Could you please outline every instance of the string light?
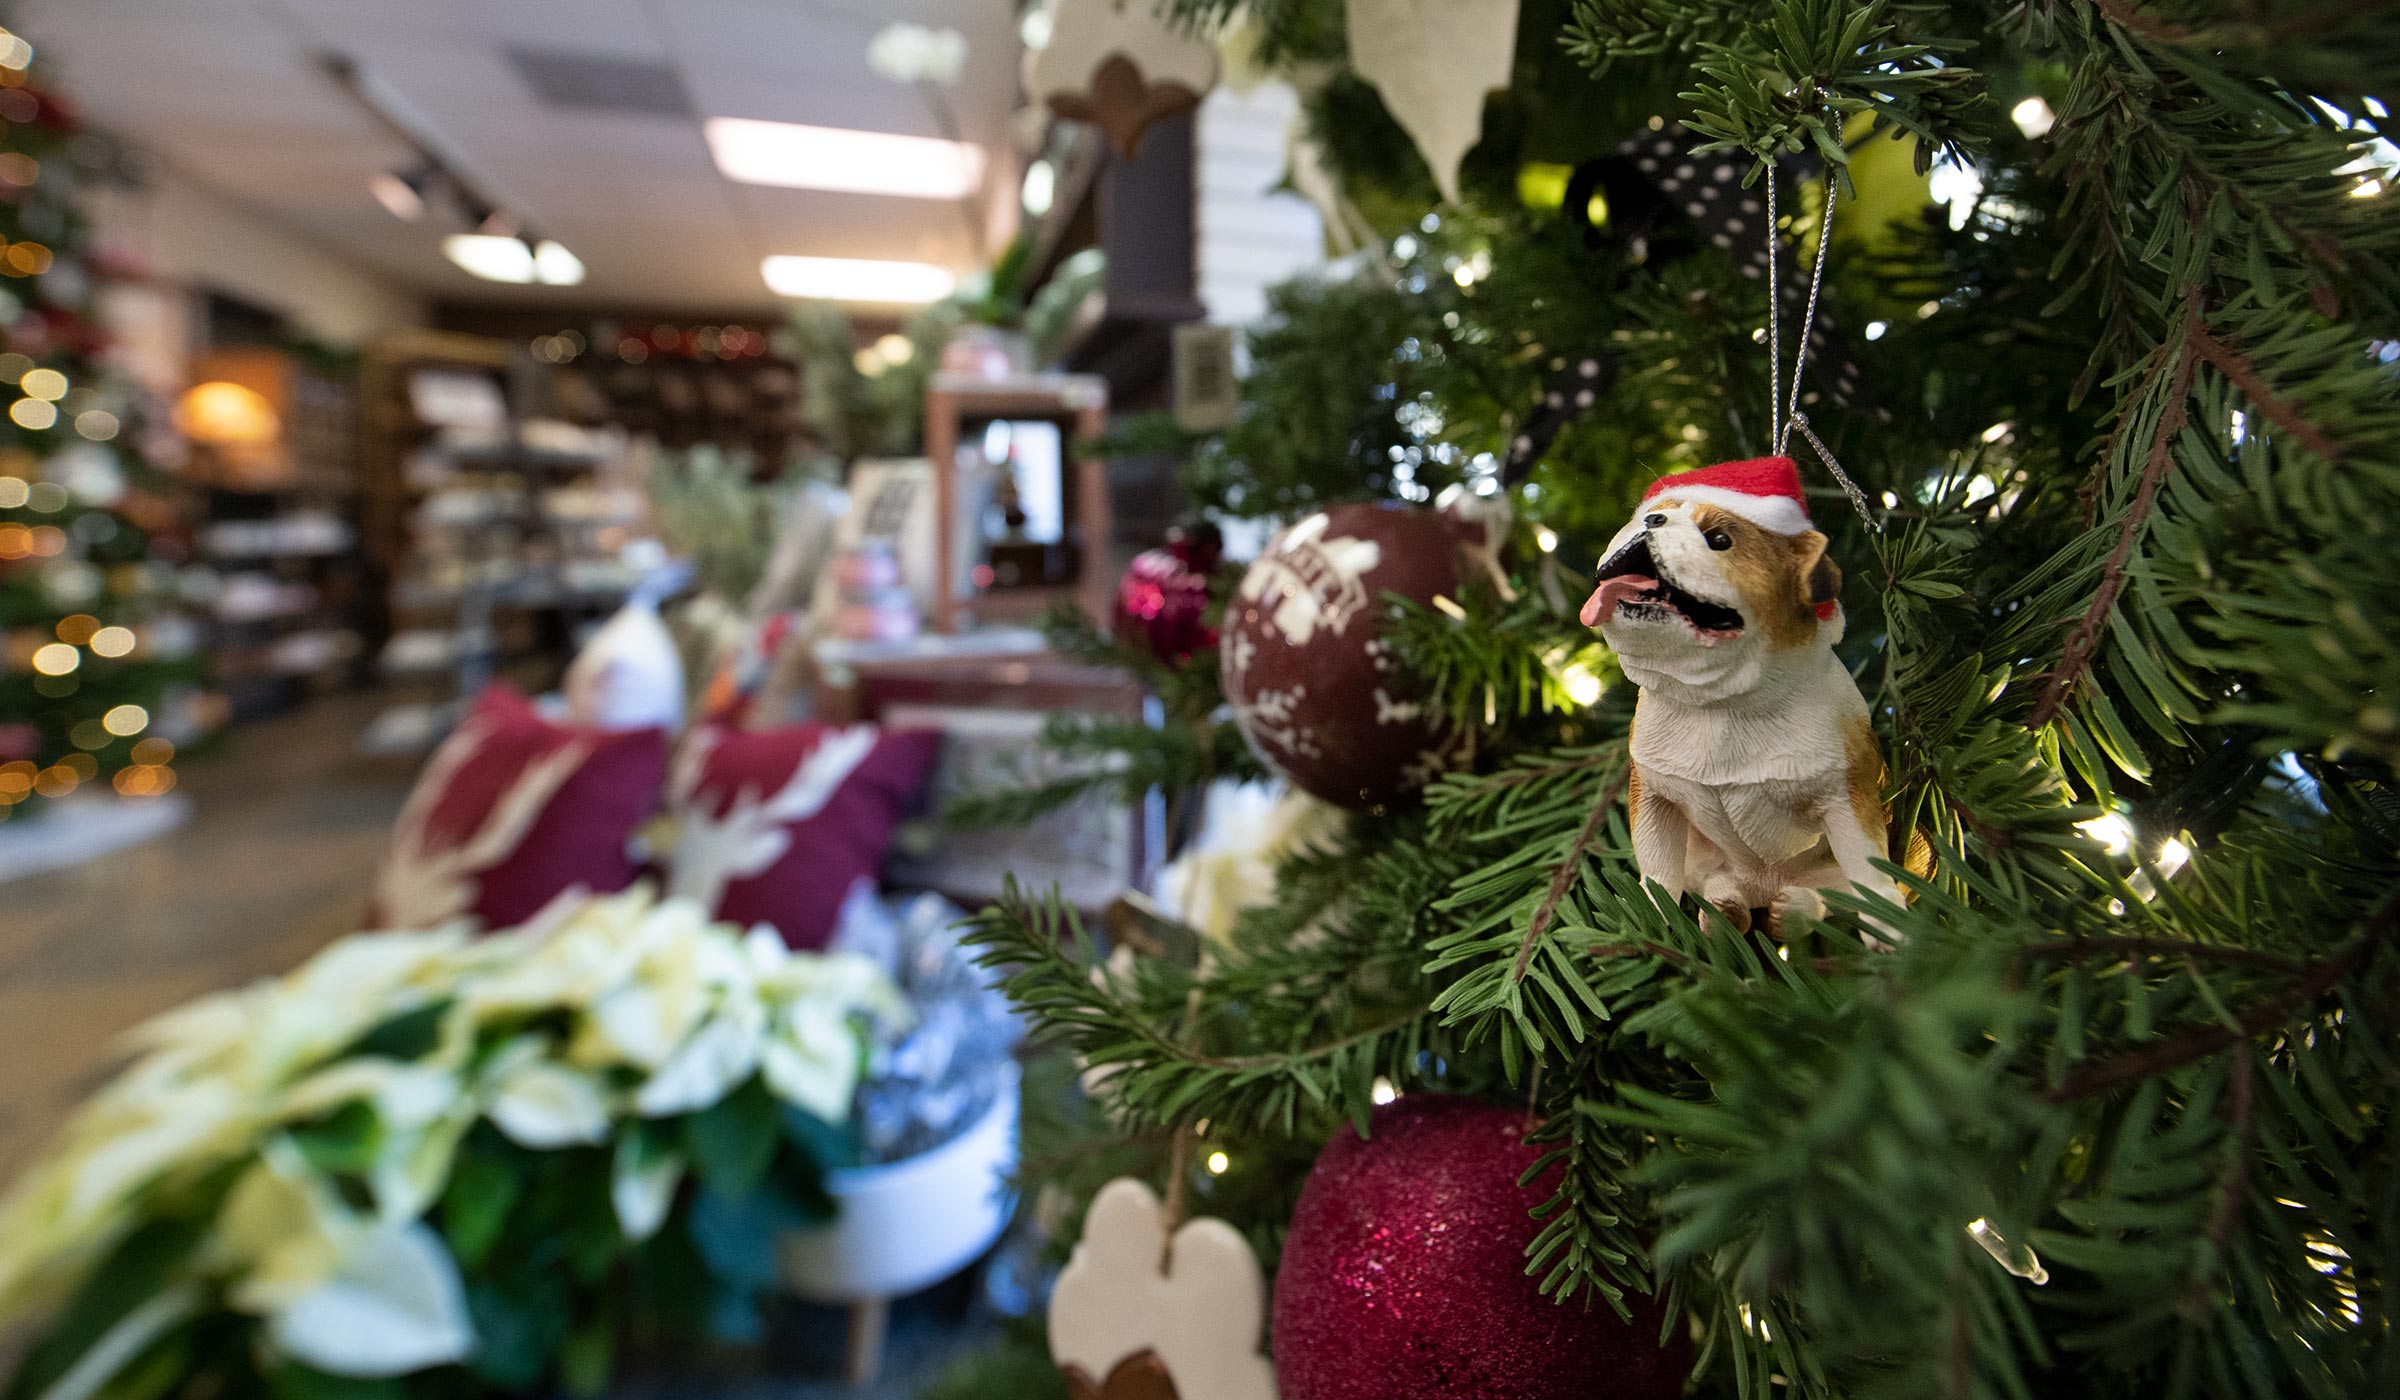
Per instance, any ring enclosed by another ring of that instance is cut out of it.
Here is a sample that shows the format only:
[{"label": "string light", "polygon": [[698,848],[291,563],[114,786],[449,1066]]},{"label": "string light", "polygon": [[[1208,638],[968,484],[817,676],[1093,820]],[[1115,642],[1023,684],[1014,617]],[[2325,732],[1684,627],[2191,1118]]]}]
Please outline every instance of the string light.
[{"label": "string light", "polygon": [[1385,1076],[1377,1076],[1372,1083],[1370,1094],[1372,1102],[1378,1106],[1393,1102],[1400,1095],[1390,1079]]},{"label": "string light", "polygon": [[103,627],[98,619],[88,614],[73,614],[60,620],[54,629],[57,640],[73,646],[81,646],[89,643]]},{"label": "string light", "polygon": [[0,508],[17,508],[25,506],[30,498],[30,485],[25,479],[15,476],[0,476]]},{"label": "string light", "polygon": [[2112,856],[2125,854],[2131,847],[2133,832],[2131,825],[2122,815],[2111,812],[2074,824],[2077,828],[2103,847]]},{"label": "string light", "polygon": [[1225,1151],[1217,1150],[1210,1153],[1205,1162],[1207,1171],[1212,1175],[1222,1175],[1230,1168],[1230,1157]]},{"label": "string light", "polygon": [[1569,698],[1579,705],[1592,705],[1602,696],[1604,685],[1602,679],[1585,664],[1578,662],[1568,666],[1560,675],[1560,681]]},{"label": "string light", "polygon": [[105,658],[117,658],[132,653],[137,643],[136,634],[126,627],[114,625],[100,628],[90,637],[88,645],[95,654]]},{"label": "string light", "polygon": [[1985,1251],[2009,1273],[2037,1285],[2047,1284],[2049,1277],[2046,1268],[2030,1247],[2013,1244],[2004,1237],[1984,1218],[1978,1218],[1967,1225],[1967,1231]]},{"label": "string light", "polygon": [[100,722],[102,726],[109,734],[119,737],[130,737],[140,732],[149,723],[149,715],[146,709],[138,705],[128,703],[115,706],[105,713]]},{"label": "string light", "polygon": [[57,370],[48,368],[38,368],[24,374],[20,380],[20,387],[27,396],[48,401],[55,401],[64,397],[70,386],[67,376]]},{"label": "string light", "polygon": [[55,425],[58,415],[55,405],[43,400],[32,398],[21,399],[11,406],[10,418],[24,428],[37,431],[49,429]]},{"label": "string light", "polygon": [[36,649],[31,658],[31,666],[42,675],[63,676],[75,670],[80,665],[81,655],[76,647],[63,643],[50,643]]}]

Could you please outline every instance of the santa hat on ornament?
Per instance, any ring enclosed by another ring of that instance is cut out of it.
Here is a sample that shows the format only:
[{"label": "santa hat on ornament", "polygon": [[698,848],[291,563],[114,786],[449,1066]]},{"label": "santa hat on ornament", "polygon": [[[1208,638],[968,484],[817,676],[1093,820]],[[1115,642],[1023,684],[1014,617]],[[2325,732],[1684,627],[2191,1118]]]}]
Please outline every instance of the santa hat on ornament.
[{"label": "santa hat on ornament", "polygon": [[1775,534],[1794,535],[1813,528],[1804,502],[1796,463],[1789,456],[1772,456],[1720,464],[1662,477],[1653,482],[1644,493],[1644,502],[1669,493],[1683,502],[1711,504],[1730,511]]}]

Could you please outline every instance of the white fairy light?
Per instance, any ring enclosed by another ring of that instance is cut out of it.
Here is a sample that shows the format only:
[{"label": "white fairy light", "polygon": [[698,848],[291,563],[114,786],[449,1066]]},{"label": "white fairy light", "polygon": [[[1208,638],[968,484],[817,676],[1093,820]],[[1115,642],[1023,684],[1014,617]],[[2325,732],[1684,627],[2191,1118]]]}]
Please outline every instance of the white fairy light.
[{"label": "white fairy light", "polygon": [[2076,828],[2101,845],[2110,855],[2124,855],[2131,847],[2134,833],[2131,825],[2121,814],[2111,812],[2075,823]]},{"label": "white fairy light", "polygon": [[1212,1175],[1222,1175],[1230,1168],[1230,1156],[1221,1149],[1210,1153],[1205,1162],[1206,1169]]},{"label": "white fairy light", "polygon": [[1377,1076],[1372,1083],[1370,1094],[1372,1102],[1378,1106],[1393,1102],[1400,1094],[1390,1079],[1384,1076]]},{"label": "white fairy light", "polygon": [[2025,98],[2011,109],[2011,119],[2025,137],[2038,139],[2048,133],[2056,123],[2056,113],[2042,97],[2036,95]]},{"label": "white fairy light", "polygon": [[2012,1275],[2022,1278],[2038,1286],[2047,1283],[2049,1276],[2046,1269],[2030,1247],[2014,1245],[1999,1233],[1986,1218],[1978,1218],[1967,1225],[1967,1232],[1990,1256]]}]

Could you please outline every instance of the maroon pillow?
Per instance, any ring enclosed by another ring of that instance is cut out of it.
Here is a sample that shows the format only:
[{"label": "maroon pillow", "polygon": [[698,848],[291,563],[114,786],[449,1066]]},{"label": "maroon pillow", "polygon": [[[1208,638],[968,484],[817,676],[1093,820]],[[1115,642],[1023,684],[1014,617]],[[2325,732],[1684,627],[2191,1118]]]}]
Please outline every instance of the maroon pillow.
[{"label": "maroon pillow", "polygon": [[712,723],[693,730],[678,757],[666,796],[679,833],[667,872],[667,893],[696,899],[720,918],[746,926],[764,922],[796,949],[822,949],[834,934],[843,902],[854,884],[875,877],[899,822],[918,798],[938,753],[939,733],[806,723],[754,733]]},{"label": "maroon pillow", "polygon": [[629,846],[636,828],[655,810],[666,767],[668,738],[662,729],[609,730],[553,723],[515,690],[495,683],[479,695],[464,722],[434,751],[400,815],[391,850],[377,883],[375,918],[380,927],[424,928],[469,914],[489,929],[522,923],[568,888],[610,893],[628,886],[640,872]]}]

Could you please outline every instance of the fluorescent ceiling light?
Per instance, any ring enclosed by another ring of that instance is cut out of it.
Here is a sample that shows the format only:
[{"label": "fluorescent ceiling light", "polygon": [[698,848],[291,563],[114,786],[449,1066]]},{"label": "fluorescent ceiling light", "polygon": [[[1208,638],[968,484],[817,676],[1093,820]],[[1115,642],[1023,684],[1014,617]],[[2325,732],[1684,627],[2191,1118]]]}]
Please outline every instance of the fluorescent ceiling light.
[{"label": "fluorescent ceiling light", "polygon": [[706,120],[704,134],[718,169],[729,180],[763,185],[942,199],[962,198],[978,189],[983,175],[984,153],[974,144],[898,134],[849,130],[749,119],[720,117]]},{"label": "fluorescent ceiling light", "polygon": [[941,300],[955,290],[958,278],[949,270],[932,264],[892,261],[777,255],[764,259],[761,272],[771,291],[786,297],[891,304],[925,304]]},{"label": "fluorescent ceiling light", "polygon": [[443,239],[443,252],[455,265],[484,280],[520,285],[574,286],[584,281],[585,267],[569,250],[552,240],[543,240],[531,247],[521,238],[482,234],[455,234]]},{"label": "fluorescent ceiling light", "polygon": [[575,255],[563,245],[551,240],[542,240],[536,245],[534,259],[536,278],[541,284],[556,286],[577,286],[584,281],[586,268]]}]

